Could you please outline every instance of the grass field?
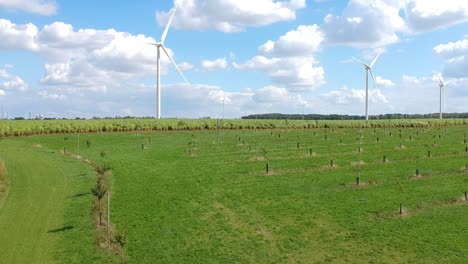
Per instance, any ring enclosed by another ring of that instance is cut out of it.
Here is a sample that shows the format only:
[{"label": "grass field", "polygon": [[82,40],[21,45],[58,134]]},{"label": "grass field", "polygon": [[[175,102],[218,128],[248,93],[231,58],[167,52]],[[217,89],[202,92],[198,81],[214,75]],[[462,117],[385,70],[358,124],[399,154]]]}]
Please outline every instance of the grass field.
[{"label": "grass field", "polygon": [[25,139],[17,138],[2,141],[0,149],[0,157],[7,163],[8,174],[11,179],[10,191],[2,208],[0,203],[0,249],[1,263],[86,263],[111,261],[116,258],[97,251],[95,245],[95,231],[91,216],[91,204],[92,198],[89,192],[94,176],[91,169],[70,158],[65,158],[57,152],[37,144],[32,145]]},{"label": "grass field", "polygon": [[[27,241],[41,253],[28,252],[21,258],[70,263],[113,263],[118,259],[97,249],[91,214],[92,198],[89,192],[94,182],[92,170],[83,163],[60,153],[64,146],[70,152],[95,160],[101,160],[100,153],[105,150],[107,162],[112,166],[112,203],[111,218],[118,229],[126,229],[128,233],[127,263],[370,263],[466,263],[468,259],[468,204],[464,199],[468,178],[465,166],[468,162],[465,140],[466,125],[453,127],[278,130],[237,130],[221,131],[218,139],[216,131],[176,131],[81,134],[78,148],[78,134],[69,134],[67,140],[61,135],[15,138],[5,138],[1,143],[0,158],[6,161],[12,185],[5,204],[0,211],[0,250],[5,250],[11,263],[22,263],[14,249],[21,248],[5,240]],[[21,226],[31,226],[31,230],[20,228],[18,219],[32,221]],[[33,175],[44,175],[35,183]],[[360,185],[356,186],[356,177],[360,173]],[[265,172],[267,162],[270,172]],[[399,215],[400,202],[403,210]]]}]

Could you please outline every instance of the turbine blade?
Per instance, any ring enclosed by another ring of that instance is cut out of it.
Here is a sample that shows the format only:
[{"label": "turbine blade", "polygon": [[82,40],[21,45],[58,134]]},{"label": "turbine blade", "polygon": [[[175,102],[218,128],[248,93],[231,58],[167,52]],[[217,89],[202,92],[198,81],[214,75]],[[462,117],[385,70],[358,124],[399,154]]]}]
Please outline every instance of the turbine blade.
[{"label": "turbine blade", "polygon": [[353,60],[359,63],[364,65],[365,67],[369,67],[367,64],[362,61],[357,59],[358,58],[352,57]]},{"label": "turbine blade", "polygon": [[157,44],[155,43],[144,43],[147,45],[157,46]]},{"label": "turbine blade", "polygon": [[161,47],[165,53],[171,61],[177,70],[188,85],[190,85],[190,84],[185,77],[182,72],[177,65],[173,59],[169,54],[164,46],[161,46]]},{"label": "turbine blade", "polygon": [[440,76],[439,79],[439,84],[440,86],[444,86],[444,84]]},{"label": "turbine blade", "polygon": [[371,63],[370,66],[372,68],[382,53],[381,51],[374,59]]},{"label": "turbine blade", "polygon": [[369,69],[374,85],[374,90],[376,87],[376,83],[373,73],[372,69],[371,68]]},{"label": "turbine blade", "polygon": [[173,11],[167,25],[166,26],[161,38],[161,44],[164,44],[164,42],[167,36],[168,31],[174,16],[176,9],[176,7],[174,7]]}]

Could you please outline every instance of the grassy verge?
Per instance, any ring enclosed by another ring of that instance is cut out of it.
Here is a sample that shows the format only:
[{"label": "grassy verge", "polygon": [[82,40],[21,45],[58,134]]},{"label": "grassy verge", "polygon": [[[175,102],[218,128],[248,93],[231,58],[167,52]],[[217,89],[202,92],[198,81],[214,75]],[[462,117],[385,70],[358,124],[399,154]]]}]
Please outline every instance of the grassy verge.
[{"label": "grassy verge", "polygon": [[79,162],[61,155],[59,153],[42,146],[30,144],[19,138],[3,139],[0,155],[8,168],[8,174],[11,183],[9,193],[4,205],[0,210],[0,254],[3,263],[111,263],[115,261],[115,257],[98,251],[95,245],[95,231],[91,217],[92,210],[91,205],[92,198],[89,193],[91,188],[93,176],[91,170]]}]

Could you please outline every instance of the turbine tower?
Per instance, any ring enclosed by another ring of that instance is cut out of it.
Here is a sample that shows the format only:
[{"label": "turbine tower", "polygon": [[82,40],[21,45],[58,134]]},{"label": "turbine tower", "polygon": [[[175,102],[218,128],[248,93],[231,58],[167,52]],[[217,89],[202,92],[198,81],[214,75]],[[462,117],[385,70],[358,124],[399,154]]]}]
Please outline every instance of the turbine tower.
[{"label": "turbine tower", "polygon": [[171,61],[186,83],[190,85],[190,84],[185,77],[173,59],[169,54],[164,45],[164,42],[167,36],[168,31],[174,16],[176,10],[175,6],[174,8],[171,15],[169,20],[161,37],[161,41],[160,42],[152,43],[147,43],[147,44],[155,46],[157,49],[157,111],[156,118],[159,119],[161,118],[161,82],[160,78],[161,76],[160,65],[161,67],[160,58],[161,60],[160,50],[162,49],[167,56]]},{"label": "turbine tower", "polygon": [[444,93],[445,95],[444,90],[445,86],[449,84],[449,83],[453,81],[454,80],[449,80],[448,82],[444,82],[442,79],[442,77],[439,77],[440,96],[439,114],[439,119],[443,119],[443,109]]},{"label": "turbine tower", "polygon": [[440,77],[439,79],[440,95],[439,115],[439,119],[442,119],[443,118],[442,111],[442,100],[443,92],[444,84],[441,79]]},{"label": "turbine tower", "polygon": [[372,69],[374,65],[378,59],[381,54],[382,53],[379,53],[370,64],[370,65],[363,62],[353,57],[354,60],[363,65],[366,71],[366,89],[365,108],[365,120],[368,120],[368,85],[369,81],[368,79],[369,71],[374,83],[374,88],[376,84]]}]

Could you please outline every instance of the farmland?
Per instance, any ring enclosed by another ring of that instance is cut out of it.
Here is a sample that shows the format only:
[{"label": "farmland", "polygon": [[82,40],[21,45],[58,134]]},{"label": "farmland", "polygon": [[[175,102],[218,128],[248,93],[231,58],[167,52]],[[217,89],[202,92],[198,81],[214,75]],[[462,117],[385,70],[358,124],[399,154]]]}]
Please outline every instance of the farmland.
[{"label": "farmland", "polygon": [[[37,135],[26,137],[5,137],[0,143],[0,159],[5,162],[11,186],[4,205],[0,204],[0,224],[6,237],[0,237],[0,253],[9,252],[10,263],[22,263],[27,259],[40,259],[44,262],[86,263],[113,263],[119,261],[114,255],[96,246],[98,238],[92,215],[93,199],[90,190],[95,182],[94,171],[84,160],[106,162],[112,168],[111,183],[111,218],[116,230],[127,230],[128,242],[125,248],[125,260],[129,263],[256,263],[260,262],[303,263],[317,262],[436,263],[466,263],[468,256],[467,224],[468,206],[464,196],[468,183],[467,127],[464,120],[436,120],[418,121],[402,120],[362,122],[232,120],[221,123],[222,130],[216,131],[216,120],[120,120],[66,121],[2,121],[1,135],[5,136],[20,135]],[[29,247],[41,249],[19,258],[10,248],[21,241],[36,241],[38,236],[42,239]],[[29,226],[31,230],[12,228],[15,224]],[[32,219],[42,220],[19,224],[18,219]],[[83,133],[108,131],[121,133]]]}]

